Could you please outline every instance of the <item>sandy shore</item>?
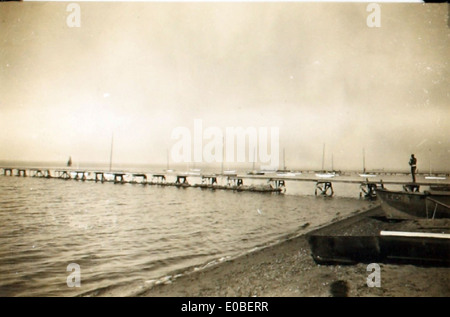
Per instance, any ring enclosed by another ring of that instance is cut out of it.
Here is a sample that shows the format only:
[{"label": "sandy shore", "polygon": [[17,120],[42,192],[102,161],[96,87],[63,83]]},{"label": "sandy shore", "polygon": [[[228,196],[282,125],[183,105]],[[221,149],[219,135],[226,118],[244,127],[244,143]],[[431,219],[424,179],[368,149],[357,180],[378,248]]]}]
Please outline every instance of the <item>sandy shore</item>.
[{"label": "sandy shore", "polygon": [[321,265],[314,263],[306,237],[302,235],[276,245],[265,248],[232,260],[226,261],[203,270],[190,273],[176,278],[172,278],[151,288],[139,295],[144,296],[173,297],[246,297],[257,296],[278,297],[311,296],[327,297],[339,294],[352,297],[381,296],[390,297],[406,296],[411,297],[450,296],[450,267],[424,267],[407,264],[386,264],[380,263],[381,271],[381,287],[368,287],[366,280],[370,272],[367,271],[367,264],[361,263],[354,265]]}]

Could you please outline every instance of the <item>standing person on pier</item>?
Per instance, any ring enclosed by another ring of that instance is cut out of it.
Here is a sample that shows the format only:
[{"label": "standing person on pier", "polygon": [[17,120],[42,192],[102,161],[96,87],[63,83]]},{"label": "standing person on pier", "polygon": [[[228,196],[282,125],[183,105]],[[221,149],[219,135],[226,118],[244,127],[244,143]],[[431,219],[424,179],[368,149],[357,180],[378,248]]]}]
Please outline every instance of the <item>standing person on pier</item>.
[{"label": "standing person on pier", "polygon": [[416,171],[417,160],[414,156],[412,153],[409,162],[410,167],[411,165],[411,170],[412,180],[414,184],[416,181],[415,173]]}]

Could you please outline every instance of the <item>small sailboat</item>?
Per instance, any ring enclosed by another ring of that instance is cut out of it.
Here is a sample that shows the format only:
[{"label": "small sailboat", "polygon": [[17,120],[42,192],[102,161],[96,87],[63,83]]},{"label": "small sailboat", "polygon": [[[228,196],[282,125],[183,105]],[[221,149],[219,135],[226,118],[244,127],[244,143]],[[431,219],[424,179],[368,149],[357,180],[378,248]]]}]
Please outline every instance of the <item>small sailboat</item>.
[{"label": "small sailboat", "polygon": [[72,165],[72,160],[70,155],[68,162],[67,160],[67,167],[71,167]]},{"label": "small sailboat", "polygon": [[315,175],[320,178],[332,178],[336,176],[336,174],[332,172],[326,172],[322,173],[316,173]]},{"label": "small sailboat", "polygon": [[446,177],[442,176],[436,176],[428,175],[430,176],[425,176],[425,179],[432,180],[446,180]]},{"label": "small sailboat", "polygon": [[200,176],[201,174],[201,169],[195,168],[191,168],[188,173],[188,175],[195,176]]},{"label": "small sailboat", "polygon": [[226,176],[237,176],[237,174],[236,170],[226,169],[226,170],[224,169],[225,157],[225,139],[223,136],[222,141],[222,154],[221,171],[221,175]]},{"label": "small sailboat", "polygon": [[433,180],[444,180],[447,178],[443,176],[436,176],[438,175],[433,176],[432,174],[431,159],[431,149],[429,149],[429,175],[424,177],[426,178],[424,179]]},{"label": "small sailboat", "polygon": [[336,176],[336,173],[334,172],[329,172],[325,171],[324,167],[325,151],[325,144],[323,144],[323,149],[322,164],[322,168],[321,172],[316,173],[315,175],[320,178],[332,178]]},{"label": "small sailboat", "polygon": [[278,175],[287,174],[285,173],[290,172],[286,169],[285,156],[285,150],[283,147],[283,168],[276,171]]},{"label": "small sailboat", "polygon": [[170,173],[170,172],[174,172],[174,170],[172,169],[170,169],[169,160],[169,151],[167,148],[166,153],[166,169],[163,171]]},{"label": "small sailboat", "polygon": [[264,172],[260,171],[257,171],[255,167],[256,159],[256,148],[254,149],[254,153],[253,160],[252,169],[251,171],[246,174],[248,175],[264,175]]},{"label": "small sailboat", "polygon": [[376,177],[376,175],[372,173],[368,173],[366,172],[365,161],[365,150],[363,147],[363,172],[358,176],[366,178],[371,177]]},{"label": "small sailboat", "polygon": [[236,170],[224,170],[222,174],[223,175],[234,176],[238,175],[237,174]]},{"label": "small sailboat", "polygon": [[188,169],[187,175],[196,176],[200,176],[201,174],[201,169],[196,167],[195,160],[193,163],[193,167],[189,168],[189,164],[188,166],[189,170]]},{"label": "small sailboat", "polygon": [[283,147],[283,168],[275,171],[278,177],[279,176],[297,176],[301,175],[301,172],[294,172],[286,168],[285,154],[285,150]]},{"label": "small sailboat", "polygon": [[113,132],[112,135],[111,140],[110,155],[109,170],[110,173],[112,170],[112,166],[113,150],[114,134]]},{"label": "small sailboat", "polygon": [[334,168],[334,156],[332,153],[331,160],[331,171],[335,176],[339,176],[340,172],[341,171],[336,171]]}]

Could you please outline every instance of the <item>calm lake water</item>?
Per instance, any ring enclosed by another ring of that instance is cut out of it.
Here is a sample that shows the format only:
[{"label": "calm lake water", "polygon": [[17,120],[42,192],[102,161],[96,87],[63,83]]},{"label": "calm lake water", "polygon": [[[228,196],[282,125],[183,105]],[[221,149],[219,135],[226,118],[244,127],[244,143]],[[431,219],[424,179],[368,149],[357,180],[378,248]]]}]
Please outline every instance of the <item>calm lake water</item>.
[{"label": "calm lake water", "polygon": [[[53,296],[98,295],[131,296],[145,290],[154,280],[165,276],[176,270],[201,266],[212,261],[218,261],[248,252],[257,247],[285,239],[286,235],[302,233],[330,221],[338,215],[345,216],[357,210],[366,210],[372,203],[359,199],[359,185],[344,184],[335,186],[336,197],[329,199],[314,196],[314,183],[288,182],[286,195],[266,194],[243,192],[201,190],[197,188],[183,188],[88,182],[81,181],[0,176],[0,296]],[[81,271],[81,287],[70,288],[67,284],[67,266],[71,263],[79,264]]]}]

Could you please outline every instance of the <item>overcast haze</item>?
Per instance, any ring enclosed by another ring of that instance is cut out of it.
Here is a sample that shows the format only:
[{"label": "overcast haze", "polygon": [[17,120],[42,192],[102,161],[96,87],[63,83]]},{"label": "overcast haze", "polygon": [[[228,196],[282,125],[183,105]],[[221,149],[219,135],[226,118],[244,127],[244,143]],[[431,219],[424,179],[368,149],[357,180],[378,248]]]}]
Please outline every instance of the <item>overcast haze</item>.
[{"label": "overcast haze", "polygon": [[362,148],[366,151],[366,168],[407,169],[410,153],[416,153],[420,170],[428,171],[430,149],[434,170],[449,170],[450,140],[450,95],[449,88],[450,30],[447,23],[448,5],[396,4],[381,4],[381,28],[370,28],[366,25],[367,3],[325,3],[315,4],[293,3],[182,3],[81,3],[81,28],[69,28],[66,23],[68,3],[0,3],[0,160],[66,161],[70,154],[75,162],[108,162],[111,138],[114,132],[114,161],[124,163],[166,163],[166,150],[176,142],[170,138],[174,127],[183,126],[193,129],[194,119],[203,119],[203,127],[263,127],[278,126],[280,130],[280,149],[285,148],[288,167],[320,169],[322,157],[322,145],[326,144],[326,166],[333,155],[335,169],[362,169]]}]

